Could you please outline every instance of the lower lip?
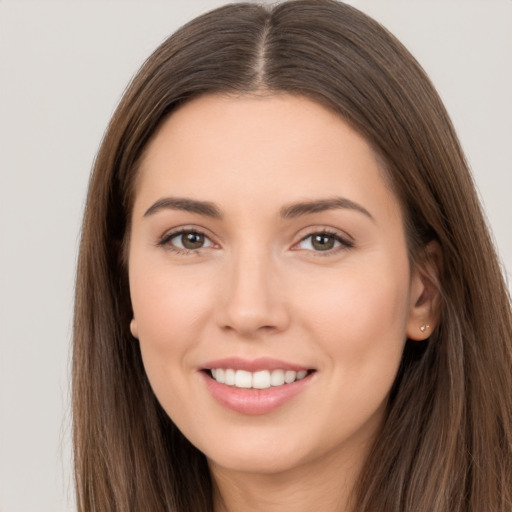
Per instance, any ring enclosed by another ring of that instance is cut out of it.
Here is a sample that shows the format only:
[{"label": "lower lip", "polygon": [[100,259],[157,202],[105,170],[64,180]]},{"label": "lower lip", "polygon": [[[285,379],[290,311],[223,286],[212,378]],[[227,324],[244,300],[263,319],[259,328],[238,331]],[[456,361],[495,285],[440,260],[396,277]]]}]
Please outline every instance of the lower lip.
[{"label": "lower lip", "polygon": [[209,391],[216,400],[222,405],[227,408],[242,414],[251,415],[260,415],[268,413],[282,406],[304,390],[309,384],[313,374],[311,373],[304,378],[289,384],[262,389],[244,389],[219,383],[212,378],[205,372],[201,372],[203,378]]}]

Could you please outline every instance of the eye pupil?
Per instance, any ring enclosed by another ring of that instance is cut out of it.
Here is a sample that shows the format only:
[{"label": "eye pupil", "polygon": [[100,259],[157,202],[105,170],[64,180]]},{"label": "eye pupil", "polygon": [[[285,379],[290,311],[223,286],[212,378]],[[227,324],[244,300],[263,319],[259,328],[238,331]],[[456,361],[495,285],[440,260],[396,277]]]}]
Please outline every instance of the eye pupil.
[{"label": "eye pupil", "polygon": [[322,234],[317,234],[312,236],[312,244],[315,249],[320,251],[324,251],[332,249],[334,247],[335,241],[334,237],[330,235]]},{"label": "eye pupil", "polygon": [[187,249],[196,249],[200,248],[204,245],[205,237],[203,234],[191,232],[183,234],[181,239],[183,246]]}]

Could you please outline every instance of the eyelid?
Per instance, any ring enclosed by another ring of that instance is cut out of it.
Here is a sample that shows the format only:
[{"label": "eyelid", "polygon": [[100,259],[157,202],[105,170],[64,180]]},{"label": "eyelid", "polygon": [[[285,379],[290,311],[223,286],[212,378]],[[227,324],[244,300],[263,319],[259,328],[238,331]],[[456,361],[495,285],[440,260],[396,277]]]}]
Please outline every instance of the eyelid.
[{"label": "eyelid", "polygon": [[[294,243],[291,249],[297,251],[304,250],[315,254],[315,256],[325,256],[332,255],[340,251],[346,250],[354,247],[354,239],[347,233],[335,228],[323,226],[311,226],[301,231],[300,237],[298,241]],[[312,249],[301,249],[296,246],[313,236],[318,234],[332,236],[341,245],[324,251],[316,251]]]},{"label": "eyelid", "polygon": [[[186,225],[173,228],[166,231],[158,239],[156,243],[157,246],[162,247],[174,252],[184,254],[196,254],[205,249],[218,248],[219,244],[215,241],[213,236],[204,228],[193,225]],[[170,241],[174,238],[185,233],[195,233],[203,236],[212,243],[211,245],[195,249],[191,249],[183,248],[170,244]]]},{"label": "eyelid", "polygon": [[[310,226],[301,230],[298,241],[293,243],[291,250],[298,251],[305,251],[313,253],[318,256],[327,256],[354,247],[354,239],[347,233],[336,228],[317,225],[319,226]],[[177,253],[188,254],[197,254],[205,249],[219,248],[220,244],[216,241],[216,237],[211,235],[208,229],[194,225],[181,225],[165,231],[157,240],[156,245]],[[170,243],[171,239],[185,233],[196,233],[205,237],[211,244],[205,247],[194,249],[181,248]],[[340,244],[336,247],[322,251],[311,249],[302,249],[297,246],[302,242],[313,236],[318,234],[330,236],[334,238]]]}]

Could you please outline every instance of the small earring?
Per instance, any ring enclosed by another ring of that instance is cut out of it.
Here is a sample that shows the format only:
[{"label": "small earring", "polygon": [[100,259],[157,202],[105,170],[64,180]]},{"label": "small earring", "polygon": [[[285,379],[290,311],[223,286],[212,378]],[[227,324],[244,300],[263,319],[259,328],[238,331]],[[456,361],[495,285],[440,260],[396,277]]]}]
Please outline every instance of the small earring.
[{"label": "small earring", "polygon": [[426,324],[424,324],[420,326],[420,330],[422,333],[426,332],[426,330],[430,328],[430,325]]}]

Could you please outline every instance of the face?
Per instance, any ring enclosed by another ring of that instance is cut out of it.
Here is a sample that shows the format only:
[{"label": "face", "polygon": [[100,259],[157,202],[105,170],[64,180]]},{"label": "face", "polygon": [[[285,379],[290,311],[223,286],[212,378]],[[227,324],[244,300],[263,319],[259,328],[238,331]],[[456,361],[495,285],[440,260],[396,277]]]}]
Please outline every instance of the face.
[{"label": "face", "polygon": [[369,145],[340,118],[308,99],[286,95],[234,97],[215,95],[195,99],[171,115],[150,143],[137,180],[129,252],[129,277],[134,316],[132,332],[138,338],[147,375],[159,402],[186,437],[208,457],[211,466],[235,471],[280,472],[338,457],[360,457],[379,428],[407,335],[419,339],[423,286],[419,274],[409,266],[401,210]]}]

